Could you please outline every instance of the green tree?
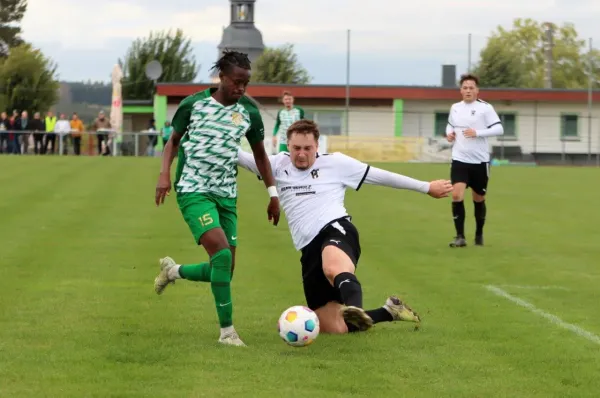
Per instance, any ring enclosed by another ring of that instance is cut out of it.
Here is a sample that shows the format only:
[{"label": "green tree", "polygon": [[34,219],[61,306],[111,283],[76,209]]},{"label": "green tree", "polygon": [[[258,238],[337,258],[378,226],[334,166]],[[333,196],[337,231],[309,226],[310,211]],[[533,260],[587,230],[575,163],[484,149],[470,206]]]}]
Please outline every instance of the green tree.
[{"label": "green tree", "polygon": [[[482,86],[537,88],[544,88],[546,61],[545,49],[546,37],[545,24],[529,19],[516,19],[510,31],[499,26],[492,34],[485,48],[481,51],[480,60],[474,71],[480,78]],[[577,89],[585,88],[588,84],[589,57],[585,39],[578,38],[578,33],[572,24],[567,23],[562,26],[549,24],[553,31],[552,40],[552,88]],[[594,51],[591,56],[599,61],[598,52]],[[593,72],[598,76],[598,70]]]},{"label": "green tree", "polygon": [[124,99],[135,99],[142,100],[151,99],[154,91],[153,82],[146,77],[145,70],[147,64],[155,59],[161,63],[163,72],[157,82],[191,82],[196,78],[199,68],[193,55],[191,40],[185,37],[182,30],[178,29],[174,34],[170,31],[157,33],[151,32],[148,37],[136,39],[129,48],[124,58],[118,60],[123,72],[122,82]]},{"label": "green tree", "polygon": [[0,60],[0,109],[10,110],[47,111],[58,101],[60,85],[56,75],[56,65],[39,50],[28,44],[23,44],[12,49],[5,59]]},{"label": "green tree", "polygon": [[306,84],[310,82],[311,78],[306,70],[299,63],[292,44],[286,44],[278,48],[267,48],[254,63],[251,81],[255,83],[301,84]]},{"label": "green tree", "polygon": [[21,29],[19,25],[27,9],[27,0],[0,0],[0,58],[4,58],[8,55],[9,49],[24,43],[20,36],[21,32]]}]

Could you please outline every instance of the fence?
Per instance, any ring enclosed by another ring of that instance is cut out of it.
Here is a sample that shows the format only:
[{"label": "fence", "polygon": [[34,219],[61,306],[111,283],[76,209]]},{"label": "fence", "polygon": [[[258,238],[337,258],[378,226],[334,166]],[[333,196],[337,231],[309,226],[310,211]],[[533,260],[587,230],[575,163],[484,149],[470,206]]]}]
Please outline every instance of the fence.
[{"label": "fence", "polygon": [[[543,116],[533,117],[521,116],[518,123],[505,122],[505,136],[489,138],[490,152],[494,161],[504,161],[541,164],[594,165],[600,167],[600,120],[596,118],[586,118],[579,128],[569,130],[558,116]],[[377,123],[365,124],[365,130],[351,129],[349,135],[326,135],[320,150],[324,152],[342,152],[361,160],[372,162],[450,162],[452,145],[444,137],[445,124],[432,122],[432,114],[422,113],[405,114],[403,123],[402,136],[392,136],[390,129],[381,124],[382,130],[378,130]],[[162,138],[154,132],[125,132],[118,135],[111,131],[87,132],[80,137],[69,134],[49,134],[24,131],[0,131],[0,152],[5,153],[31,154],[55,153],[59,155],[79,155],[90,156],[99,155],[122,156],[161,156]],[[265,138],[265,146],[268,153],[272,151],[271,135]],[[242,140],[242,148],[250,150],[246,140]],[[151,142],[157,143],[152,147]]]}]

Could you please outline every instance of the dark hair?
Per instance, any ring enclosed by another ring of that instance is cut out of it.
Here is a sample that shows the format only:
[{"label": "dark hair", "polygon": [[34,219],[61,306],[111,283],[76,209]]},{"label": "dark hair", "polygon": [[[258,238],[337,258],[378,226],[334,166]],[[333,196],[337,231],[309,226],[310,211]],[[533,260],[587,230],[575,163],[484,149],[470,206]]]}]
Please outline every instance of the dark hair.
[{"label": "dark hair", "polygon": [[318,126],[313,120],[302,119],[295,122],[288,128],[287,133],[287,138],[289,141],[293,133],[305,135],[312,134],[317,142],[319,140],[320,134]]},{"label": "dark hair", "polygon": [[479,81],[478,77],[472,74],[463,74],[460,79],[460,83],[461,87],[462,85],[465,81],[472,81],[477,85],[475,86],[479,86]]},{"label": "dark hair", "polygon": [[235,51],[225,50],[221,58],[216,61],[210,70],[216,69],[218,71],[227,73],[232,67],[236,66],[244,69],[251,70],[251,63],[247,55],[247,54]]}]

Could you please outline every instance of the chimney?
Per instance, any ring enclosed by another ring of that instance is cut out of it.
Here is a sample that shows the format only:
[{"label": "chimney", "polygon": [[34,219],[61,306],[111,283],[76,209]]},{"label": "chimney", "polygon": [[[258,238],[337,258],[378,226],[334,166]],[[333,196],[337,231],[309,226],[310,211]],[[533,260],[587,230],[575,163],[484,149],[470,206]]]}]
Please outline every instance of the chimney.
[{"label": "chimney", "polygon": [[457,86],[456,65],[442,65],[442,87],[449,87],[447,88],[455,87]]}]

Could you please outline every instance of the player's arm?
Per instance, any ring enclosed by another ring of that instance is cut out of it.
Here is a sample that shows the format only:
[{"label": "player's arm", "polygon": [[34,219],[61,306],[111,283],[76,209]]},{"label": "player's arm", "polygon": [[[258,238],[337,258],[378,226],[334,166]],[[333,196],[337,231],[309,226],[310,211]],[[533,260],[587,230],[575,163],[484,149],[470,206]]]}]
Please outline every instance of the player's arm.
[{"label": "player's arm", "polygon": [[180,141],[188,126],[190,120],[192,105],[192,100],[184,99],[178,108],[173,118],[172,123],[173,128],[172,133],[163,150],[162,160],[158,183],[156,188],[155,199],[157,207],[164,202],[165,198],[169,193],[171,188],[170,170],[172,163],[178,152]]},{"label": "player's arm", "polygon": [[452,119],[453,109],[454,106],[452,106],[449,113],[448,120],[446,128],[446,134],[447,140],[451,142],[455,139],[454,123]]},{"label": "player's arm", "polygon": [[489,104],[484,114],[484,118],[487,128],[483,129],[476,130],[476,137],[482,137],[499,136],[504,134],[503,126],[500,119],[495,110],[491,104]]},{"label": "player's arm", "polygon": [[[262,176],[257,166],[255,158],[253,153],[246,152],[241,149],[238,152],[238,165],[243,168],[257,175],[260,180],[263,180]],[[270,155],[269,160],[271,167],[272,171],[274,169],[275,159],[277,155]]]},{"label": "player's arm", "polygon": [[435,180],[430,182],[422,181],[406,176],[374,167],[337,152],[334,156],[338,157],[339,169],[342,174],[342,181],[345,185],[353,188],[358,191],[364,183],[375,185],[384,186],[392,188],[410,190],[427,194],[435,198],[447,197],[453,188],[449,180]]},{"label": "player's arm", "polygon": [[272,219],[275,226],[279,223],[280,209],[278,195],[270,161],[264,146],[264,125],[258,109],[255,109],[250,112],[251,125],[246,135],[251,147],[256,166],[262,178],[271,199],[267,211],[270,222]]},{"label": "player's arm", "polygon": [[279,110],[277,114],[277,115],[274,128],[273,131],[273,135],[274,137],[277,136],[278,131],[280,126],[280,118],[281,110]]}]

